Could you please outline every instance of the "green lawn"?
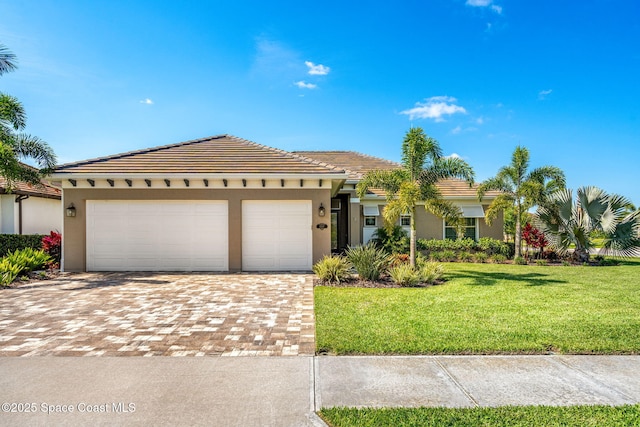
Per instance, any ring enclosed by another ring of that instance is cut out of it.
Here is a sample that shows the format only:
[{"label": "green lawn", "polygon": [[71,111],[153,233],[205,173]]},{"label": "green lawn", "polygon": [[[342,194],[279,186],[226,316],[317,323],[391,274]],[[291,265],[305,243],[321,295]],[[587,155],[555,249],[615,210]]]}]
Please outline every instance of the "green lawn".
[{"label": "green lawn", "polygon": [[581,354],[640,354],[640,260],[635,259],[613,267],[551,266],[529,266],[455,263],[445,264],[448,281],[443,285],[426,288],[378,289],[315,287],[317,351],[338,354],[542,354],[550,352]]},{"label": "green lawn", "polygon": [[333,427],[380,427],[384,426],[403,427],[526,427],[591,427],[636,426],[640,425],[640,405],[629,405],[620,407],[600,406],[546,407],[537,406],[457,409],[447,408],[430,408],[358,409],[342,408],[322,409],[319,414]]}]

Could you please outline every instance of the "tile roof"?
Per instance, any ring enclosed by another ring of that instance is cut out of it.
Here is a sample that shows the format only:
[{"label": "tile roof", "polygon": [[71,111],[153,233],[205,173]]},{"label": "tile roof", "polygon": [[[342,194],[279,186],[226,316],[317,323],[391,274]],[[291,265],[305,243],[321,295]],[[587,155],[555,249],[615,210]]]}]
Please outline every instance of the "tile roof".
[{"label": "tile roof", "polygon": [[352,151],[294,151],[293,153],[297,154],[345,169],[349,176],[349,179],[356,180],[361,180],[365,173],[372,170],[391,169],[401,168],[399,163],[394,162],[384,159]]},{"label": "tile roof", "polygon": [[214,174],[250,173],[263,174],[330,174],[345,175],[341,168],[327,164],[319,159],[310,159],[303,156],[269,147],[229,135],[219,135],[210,137],[135,151],[99,158],[60,165],[54,170],[56,175],[69,173],[80,174],[170,174],[191,173]]},{"label": "tile roof", "polygon": [[[57,187],[44,182],[39,186],[23,182],[15,182],[10,194],[35,196],[39,197],[57,199],[61,199],[61,189]],[[4,178],[0,177],[0,194],[9,194],[7,191],[7,183]]]},{"label": "tile roof", "polygon": [[[318,160],[345,169],[351,180],[360,180],[366,172],[373,170],[381,170],[400,168],[401,164],[380,158],[367,155],[351,151],[294,151],[294,153]],[[477,189],[479,184],[468,185],[465,181],[456,179],[447,179],[439,182],[438,187],[445,198],[477,198]],[[485,194],[485,198],[493,198],[501,193],[494,191],[490,191]],[[370,193],[383,197],[385,193],[378,189],[371,189]]]}]

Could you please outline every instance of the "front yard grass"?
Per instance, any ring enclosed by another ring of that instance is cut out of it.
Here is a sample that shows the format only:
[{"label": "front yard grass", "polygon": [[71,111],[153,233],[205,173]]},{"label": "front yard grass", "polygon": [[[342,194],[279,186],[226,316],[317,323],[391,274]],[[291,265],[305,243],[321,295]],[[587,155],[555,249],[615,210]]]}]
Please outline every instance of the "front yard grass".
[{"label": "front yard grass", "polygon": [[557,407],[541,406],[455,409],[451,408],[395,408],[381,409],[365,408],[361,409],[341,408],[322,409],[319,414],[333,427],[357,427],[380,426],[411,427],[438,427],[442,426],[457,427],[530,427],[536,426],[557,427],[592,427],[635,426],[640,425],[640,405],[628,405],[619,407],[603,406],[585,406]]},{"label": "front yard grass", "polygon": [[622,265],[607,267],[557,266],[521,266],[517,265],[453,263],[445,264],[447,281],[444,285],[422,288],[381,289],[315,287],[316,337],[318,353],[347,354],[546,354],[551,352],[573,354],[640,354],[640,259],[623,261]]}]

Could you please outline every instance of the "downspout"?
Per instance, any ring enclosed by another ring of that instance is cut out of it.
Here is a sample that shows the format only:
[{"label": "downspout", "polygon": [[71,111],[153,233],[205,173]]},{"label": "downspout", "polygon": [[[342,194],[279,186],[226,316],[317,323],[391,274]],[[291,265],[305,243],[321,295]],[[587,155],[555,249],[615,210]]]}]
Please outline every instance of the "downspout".
[{"label": "downspout", "polygon": [[18,210],[19,234],[22,235],[23,224],[22,211],[22,201],[29,198],[29,195],[17,195],[15,199],[15,203],[18,203]]}]

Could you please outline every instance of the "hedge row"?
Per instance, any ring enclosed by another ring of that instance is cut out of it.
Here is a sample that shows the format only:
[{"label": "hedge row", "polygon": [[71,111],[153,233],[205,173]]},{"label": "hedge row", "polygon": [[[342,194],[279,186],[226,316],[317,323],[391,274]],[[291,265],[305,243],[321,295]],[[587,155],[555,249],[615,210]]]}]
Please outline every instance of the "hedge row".
[{"label": "hedge row", "polygon": [[21,250],[26,248],[41,249],[42,247],[42,240],[44,236],[39,234],[27,235],[5,234],[0,234],[0,257],[4,257],[8,252],[12,252],[16,250]]}]

